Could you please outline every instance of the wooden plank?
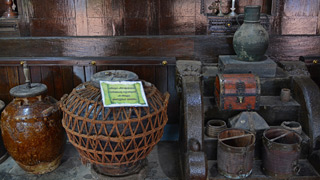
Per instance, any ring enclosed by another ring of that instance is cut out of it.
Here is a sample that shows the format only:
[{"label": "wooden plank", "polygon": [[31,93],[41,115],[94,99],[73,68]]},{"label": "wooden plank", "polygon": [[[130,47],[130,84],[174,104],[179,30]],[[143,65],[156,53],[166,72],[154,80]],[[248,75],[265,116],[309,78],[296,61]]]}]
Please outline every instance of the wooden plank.
[{"label": "wooden plank", "polygon": [[34,67],[29,67],[30,69],[30,74],[31,82],[34,83],[41,83],[42,81],[41,67],[39,66],[32,66]]},{"label": "wooden plank", "polygon": [[[75,15],[76,31],[76,35],[79,36],[83,36],[88,35],[88,29],[87,12],[88,6],[87,8],[86,0],[76,0],[74,1],[75,5],[75,11],[76,17]],[[88,0],[88,4],[89,2],[89,0]]]},{"label": "wooden plank", "polygon": [[160,0],[148,0],[148,6],[147,27],[148,35],[159,35],[159,12]]},{"label": "wooden plank", "polygon": [[8,75],[6,69],[6,67],[0,67],[0,99],[6,103],[4,104],[8,104],[10,102],[11,98],[9,92],[10,88],[8,84],[9,84]]},{"label": "wooden plank", "polygon": [[112,36],[113,34],[113,23],[112,18],[106,17],[102,17],[104,18],[89,18],[87,19],[88,29],[88,34],[86,35],[95,36]]},{"label": "wooden plank", "polygon": [[64,86],[62,85],[64,85],[63,81],[64,81],[61,67],[59,66],[53,66],[52,69],[53,76],[54,92],[54,97],[58,100],[63,96],[65,92],[64,91]]},{"label": "wooden plank", "polygon": [[174,10],[173,8],[174,0],[164,0],[166,1],[160,0],[160,16],[161,18],[168,17],[173,17],[174,15]]},{"label": "wooden plank", "polygon": [[129,36],[130,35],[147,35],[147,18],[125,18],[125,25],[124,27],[125,35]]},{"label": "wooden plank", "polygon": [[61,69],[62,72],[61,72],[63,80],[63,91],[64,93],[68,93],[69,94],[72,90],[74,88],[73,79],[73,67],[71,66],[62,66]]},{"label": "wooden plank", "polygon": [[43,1],[35,0],[30,0],[28,6],[31,7],[32,7],[33,11],[32,15],[34,15],[30,18],[66,18],[75,17],[75,4],[73,0],[72,1],[58,0],[46,0],[45,3]]},{"label": "wooden plank", "polygon": [[126,18],[146,18],[148,14],[147,13],[147,3],[142,3],[138,0],[124,0],[124,14]]},{"label": "wooden plank", "polygon": [[[111,56],[139,56],[146,55],[151,56],[156,53],[158,57],[164,56],[175,57],[178,59],[193,59],[200,60],[204,62],[216,62],[219,55],[230,55],[234,54],[232,43],[232,36],[225,36],[221,37],[213,36],[150,36],[146,37],[73,37],[31,38],[27,37],[21,38],[0,38],[0,44],[5,44],[5,46],[0,46],[0,54],[1,60],[8,59],[4,57],[31,57],[57,57],[62,56],[61,62],[70,65],[83,61],[71,61],[72,59],[65,57],[87,57],[80,60],[89,60],[84,62],[88,63],[95,57],[102,60],[106,57]],[[319,54],[320,36],[302,36],[270,36],[270,40],[268,54],[272,56],[275,60],[280,59],[287,59],[284,57],[294,57],[295,59],[300,56],[305,56]],[[114,59],[109,62],[116,63],[116,61],[122,62],[118,64],[128,63],[132,64],[142,62],[138,59],[135,59],[122,61],[121,59]],[[19,60],[19,58],[13,58],[5,63],[9,63],[14,59]],[[147,60],[142,63],[153,63]],[[149,43],[144,44],[146,38]],[[62,61],[63,57],[68,61]],[[122,54],[128,51],[128,54]]]},{"label": "wooden plank", "polygon": [[174,16],[177,17],[193,17],[193,22],[195,19],[195,10],[196,12],[195,5],[195,0],[175,0],[173,5],[174,9]]},{"label": "wooden plank", "polygon": [[31,37],[32,36],[75,36],[77,35],[77,31],[75,18],[66,18],[60,19],[62,18],[57,18],[43,19],[40,18],[36,19],[31,19],[30,28]]},{"label": "wooden plank", "polygon": [[168,91],[168,67],[166,66],[158,66],[156,67],[155,68],[155,85],[159,90],[159,91],[163,93]]},{"label": "wooden plank", "polygon": [[196,10],[195,27],[195,34],[198,35],[206,35],[207,33],[207,28],[208,20],[206,15],[205,17],[205,15],[201,13],[201,5],[200,1],[196,3]]},{"label": "wooden plank", "polygon": [[50,96],[54,97],[55,95],[54,79],[53,75],[52,71],[53,73],[52,67],[42,66],[41,69],[41,79],[42,79],[41,83],[45,84],[47,86],[48,90],[47,94]]},{"label": "wooden plank", "polygon": [[138,73],[139,79],[142,79],[146,81],[154,84],[155,82],[155,67],[153,66],[134,66],[133,70],[137,75]]},{"label": "wooden plank", "polygon": [[20,0],[16,0],[19,14],[19,25],[20,35],[23,36],[30,36],[30,17],[33,12],[32,7],[29,6],[29,1]]},{"label": "wooden plank", "polygon": [[6,67],[7,74],[8,78],[8,84],[10,89],[18,85],[19,85],[19,76],[18,67]]},{"label": "wooden plank", "polygon": [[22,66],[17,66],[18,70],[19,78],[19,84],[24,84],[25,82],[25,78]]},{"label": "wooden plank", "polygon": [[282,35],[315,35],[317,32],[317,25],[318,17],[316,16],[312,17],[308,16],[302,16],[288,17],[284,16],[282,19],[282,24],[281,29]]},{"label": "wooden plank", "polygon": [[97,66],[97,72],[108,70],[108,66],[104,66],[100,65],[101,66]]},{"label": "wooden plank", "polygon": [[320,4],[319,2],[319,6],[318,9],[319,7],[318,15],[317,28],[317,33],[319,36],[320,32]]},{"label": "wooden plank", "polygon": [[270,39],[269,44],[270,44],[269,48],[267,52],[272,59],[277,60],[299,60],[300,55],[301,56],[307,56],[318,55],[320,51],[320,36],[275,36],[271,38]]},{"label": "wooden plank", "polygon": [[168,107],[168,119],[169,117],[168,123],[178,123],[179,121],[179,107],[180,109],[179,101],[176,89],[175,88],[175,79],[176,67],[174,66],[168,66],[168,85],[167,85],[170,96]]},{"label": "wooden plank", "polygon": [[74,86],[76,86],[84,82],[85,82],[85,74],[84,67],[82,66],[73,66],[73,82]]},{"label": "wooden plank", "polygon": [[317,0],[306,0],[300,1],[288,0],[284,0],[284,6],[283,15],[286,16],[316,16],[318,15],[319,7],[319,1]]},{"label": "wooden plank", "polygon": [[97,66],[93,65],[88,65],[90,66],[85,66],[85,81],[90,81],[91,78],[93,74],[95,74],[97,71]]},{"label": "wooden plank", "polygon": [[[107,14],[109,15],[112,9],[111,2],[111,0],[87,0],[87,2],[82,0],[81,1],[88,3],[86,4],[87,10],[87,17],[91,17],[89,18],[95,17],[93,18],[102,17],[106,17],[106,13]],[[105,7],[105,4],[108,4],[109,6],[110,7]],[[80,6],[83,7],[83,6],[84,5]]]},{"label": "wooden plank", "polygon": [[29,67],[38,66],[71,66],[75,65],[80,66],[86,66],[90,65],[94,60],[98,66],[103,65],[132,65],[161,65],[162,61],[166,60],[168,64],[175,64],[176,59],[173,57],[153,57],[149,56],[145,57],[131,56],[122,57],[119,56],[115,57],[0,57],[0,66],[20,66],[21,61],[27,61]]}]

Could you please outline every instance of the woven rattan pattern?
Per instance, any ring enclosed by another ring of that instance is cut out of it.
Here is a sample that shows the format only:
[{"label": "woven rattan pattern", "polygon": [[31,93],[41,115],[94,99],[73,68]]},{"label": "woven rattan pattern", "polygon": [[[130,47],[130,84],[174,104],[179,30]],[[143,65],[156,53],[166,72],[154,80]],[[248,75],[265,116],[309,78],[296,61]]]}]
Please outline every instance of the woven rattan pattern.
[{"label": "woven rattan pattern", "polygon": [[86,82],[76,87],[67,98],[61,99],[61,108],[63,112],[63,117],[62,122],[68,136],[70,142],[75,146],[84,162],[89,162],[102,165],[122,165],[136,162],[145,158],[159,141],[163,134],[163,130],[168,120],[167,113],[167,108],[169,97],[168,92],[164,95],[159,92],[156,87],[148,83],[144,83],[144,88],[146,95],[149,107],[130,107],[104,108],[102,103],[100,89],[92,86],[90,82]]}]

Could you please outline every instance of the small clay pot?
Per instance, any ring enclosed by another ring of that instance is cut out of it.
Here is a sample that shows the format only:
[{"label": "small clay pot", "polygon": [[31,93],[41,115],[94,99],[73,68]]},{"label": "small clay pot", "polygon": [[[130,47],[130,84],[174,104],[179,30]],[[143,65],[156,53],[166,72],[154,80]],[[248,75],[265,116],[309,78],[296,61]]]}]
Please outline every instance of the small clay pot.
[{"label": "small clay pot", "polygon": [[281,126],[285,128],[285,129],[292,130],[298,133],[299,134],[303,133],[302,132],[302,128],[299,122],[293,121],[285,121],[283,122],[282,122]]},{"label": "small clay pot", "polygon": [[291,93],[290,89],[286,88],[285,88],[281,89],[281,91],[280,98],[282,102],[286,102],[290,101],[291,97]]},{"label": "small clay pot", "polygon": [[207,123],[206,129],[206,133],[209,137],[216,138],[217,138],[219,133],[223,130],[227,128],[225,121],[221,120],[209,120]]}]

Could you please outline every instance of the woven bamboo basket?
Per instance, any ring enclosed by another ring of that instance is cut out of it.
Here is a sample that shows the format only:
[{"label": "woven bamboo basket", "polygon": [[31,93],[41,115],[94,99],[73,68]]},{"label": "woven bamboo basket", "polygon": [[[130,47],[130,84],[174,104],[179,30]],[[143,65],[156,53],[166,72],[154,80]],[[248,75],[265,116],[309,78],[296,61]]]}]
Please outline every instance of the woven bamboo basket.
[{"label": "woven bamboo basket", "polygon": [[164,127],[168,120],[167,113],[167,109],[169,97],[168,93],[163,94],[157,90],[155,86],[150,83],[142,81],[149,107],[122,107],[108,108],[103,106],[100,90],[93,82],[86,82],[76,87],[70,95],[62,97],[61,107],[63,114],[62,122],[70,142],[73,144],[80,154],[83,163],[89,162],[94,165],[107,167],[106,175],[123,175],[134,169],[132,166],[134,166],[146,158],[153,148],[160,140],[163,134]]}]

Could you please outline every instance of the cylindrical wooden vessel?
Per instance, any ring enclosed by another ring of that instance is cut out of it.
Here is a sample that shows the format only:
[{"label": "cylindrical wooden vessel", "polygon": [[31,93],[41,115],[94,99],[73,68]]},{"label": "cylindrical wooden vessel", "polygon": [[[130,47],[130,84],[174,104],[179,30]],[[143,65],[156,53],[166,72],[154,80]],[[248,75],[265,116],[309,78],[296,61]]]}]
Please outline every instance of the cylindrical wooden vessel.
[{"label": "cylindrical wooden vessel", "polygon": [[220,110],[258,110],[260,101],[260,94],[261,90],[259,77],[253,74],[217,74],[215,82],[215,98],[217,105]]},{"label": "cylindrical wooden vessel", "polygon": [[240,179],[248,177],[252,172],[254,157],[255,135],[248,131],[240,129],[227,129],[220,132],[218,138],[218,144],[217,157],[218,169],[219,173],[228,178],[236,179]]},{"label": "cylindrical wooden vessel", "polygon": [[285,129],[281,127],[273,128],[264,131],[262,139],[263,141],[263,169],[266,174],[277,178],[286,179],[298,173],[300,169],[298,162],[301,148],[300,144],[301,144],[302,139],[296,132]]},{"label": "cylindrical wooden vessel", "polygon": [[206,128],[206,132],[207,136],[214,138],[217,138],[219,133],[223,130],[227,128],[227,126],[225,122],[226,121],[215,119],[211,120],[210,119],[207,123]]},{"label": "cylindrical wooden vessel", "polygon": [[2,113],[1,122],[1,127],[4,144],[8,152],[21,168],[28,172],[35,174],[42,174],[52,171],[58,167],[63,153],[65,142],[65,134],[61,124],[60,113],[56,104],[56,100],[47,96],[46,95],[47,88],[44,84],[36,83],[32,83],[30,88],[27,84],[14,87],[10,90],[10,94],[14,97],[13,101],[9,103]]},{"label": "cylindrical wooden vessel", "polygon": [[107,176],[126,176],[138,172],[142,167],[144,163],[143,161],[153,148],[160,140],[163,134],[163,130],[168,120],[167,113],[167,108],[169,97],[168,92],[164,95],[158,91],[155,86],[147,82],[143,82],[144,89],[149,107],[118,107],[108,108],[103,105],[99,81],[104,80],[114,81],[135,80],[138,78],[134,73],[127,71],[110,71],[104,71],[94,74],[90,82],[83,83],[76,87],[66,98],[62,100],[61,107],[63,114],[63,125],[71,142],[79,152],[83,162],[90,162],[94,171]]},{"label": "cylindrical wooden vessel", "polygon": [[[1,128],[0,130],[0,164],[7,159],[8,155],[8,154],[4,146],[1,134]],[[0,111],[1,113],[4,107],[5,107],[5,103],[4,102],[0,100]]]}]

